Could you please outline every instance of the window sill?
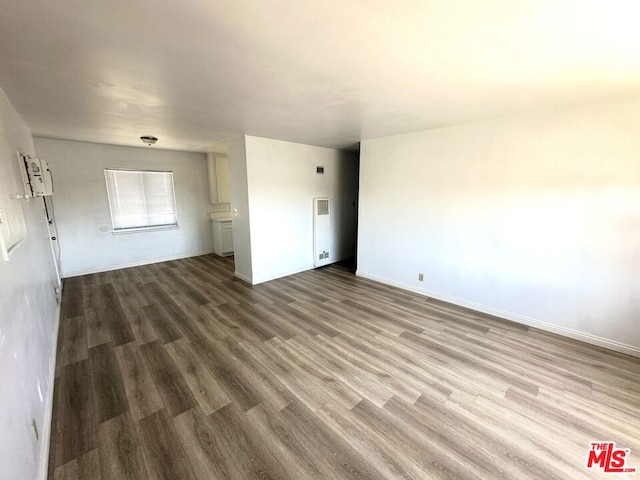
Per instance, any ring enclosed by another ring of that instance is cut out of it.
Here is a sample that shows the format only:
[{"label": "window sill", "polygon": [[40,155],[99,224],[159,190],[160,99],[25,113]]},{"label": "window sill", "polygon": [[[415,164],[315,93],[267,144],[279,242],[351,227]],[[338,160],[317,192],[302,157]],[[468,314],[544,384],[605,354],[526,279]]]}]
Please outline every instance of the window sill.
[{"label": "window sill", "polygon": [[173,230],[177,230],[180,228],[179,225],[168,225],[166,226],[140,227],[124,229],[114,230],[113,229],[111,233],[114,235],[118,235],[139,233],[143,233],[159,231]]}]

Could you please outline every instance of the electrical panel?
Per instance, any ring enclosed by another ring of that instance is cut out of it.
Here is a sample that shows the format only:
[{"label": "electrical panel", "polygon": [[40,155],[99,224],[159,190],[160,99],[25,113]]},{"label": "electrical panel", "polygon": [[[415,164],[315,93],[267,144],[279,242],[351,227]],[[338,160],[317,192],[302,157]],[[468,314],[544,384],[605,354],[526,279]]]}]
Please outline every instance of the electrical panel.
[{"label": "electrical panel", "polygon": [[31,196],[36,197],[50,196],[53,192],[53,185],[51,172],[47,163],[44,159],[31,158],[28,156],[20,155],[26,175],[22,175],[25,182],[25,193]]}]

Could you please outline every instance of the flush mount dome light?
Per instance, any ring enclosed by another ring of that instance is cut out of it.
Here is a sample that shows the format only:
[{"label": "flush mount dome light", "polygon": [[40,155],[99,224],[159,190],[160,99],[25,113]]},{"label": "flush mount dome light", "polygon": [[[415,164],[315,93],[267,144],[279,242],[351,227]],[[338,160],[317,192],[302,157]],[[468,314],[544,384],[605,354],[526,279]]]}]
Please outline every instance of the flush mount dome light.
[{"label": "flush mount dome light", "polygon": [[154,136],[146,135],[145,136],[141,136],[140,138],[144,144],[151,145],[155,144],[158,140],[158,138]]}]

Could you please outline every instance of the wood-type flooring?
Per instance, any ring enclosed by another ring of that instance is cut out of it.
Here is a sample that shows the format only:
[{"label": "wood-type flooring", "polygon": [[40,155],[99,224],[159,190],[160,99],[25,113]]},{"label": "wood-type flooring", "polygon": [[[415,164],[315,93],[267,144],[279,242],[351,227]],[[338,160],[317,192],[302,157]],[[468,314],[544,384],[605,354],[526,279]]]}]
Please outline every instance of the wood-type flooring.
[{"label": "wood-type flooring", "polygon": [[210,255],[67,279],[62,300],[48,478],[57,480],[156,479],[293,479],[533,479],[636,478],[586,469],[589,442],[610,440],[629,451],[627,466],[640,467],[640,360],[356,277],[346,268],[335,265],[252,286],[233,278],[233,260]]}]

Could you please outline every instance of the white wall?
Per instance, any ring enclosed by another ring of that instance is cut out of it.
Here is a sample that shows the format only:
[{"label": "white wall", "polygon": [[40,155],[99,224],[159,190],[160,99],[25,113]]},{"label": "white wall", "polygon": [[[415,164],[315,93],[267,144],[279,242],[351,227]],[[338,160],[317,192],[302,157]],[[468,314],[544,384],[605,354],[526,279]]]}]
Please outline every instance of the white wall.
[{"label": "white wall", "polygon": [[[331,230],[330,263],[347,258],[355,253],[355,216],[356,212],[358,164],[355,154],[332,149],[261,138],[246,136],[246,150],[248,178],[253,282],[258,283],[313,268],[313,198],[330,197]],[[324,166],[324,175],[316,174],[316,166]]]},{"label": "white wall", "polygon": [[[42,199],[17,202],[16,207],[22,211],[26,225],[26,237],[11,253],[8,262],[0,262],[0,477],[4,480],[45,479],[53,390],[57,330],[59,314],[54,292],[57,282]],[[15,151],[35,156],[35,150],[30,132],[0,89],[0,175],[3,179],[0,194],[0,207],[6,212],[6,206],[18,191],[24,192]],[[30,425],[35,420],[41,439],[36,441]]]},{"label": "white wall", "polygon": [[[358,162],[356,154],[337,150],[249,136],[244,136],[244,152],[239,139],[229,144],[229,152],[231,175],[232,207],[239,209],[239,215],[234,220],[234,247],[242,246],[235,251],[237,270],[239,264],[243,265],[242,275],[249,278],[255,284],[313,268],[313,198],[329,196],[331,209],[331,241],[329,261],[334,262],[353,256],[355,247],[355,229],[358,171]],[[237,244],[246,241],[246,234],[237,229],[238,218],[245,223],[248,211],[250,231],[250,259],[246,254],[246,244]],[[243,181],[242,162],[243,155],[246,165],[247,205],[237,205],[237,201],[242,200],[237,188]],[[316,173],[316,166],[324,166],[325,172],[322,176]],[[251,275],[245,274],[249,264]]]},{"label": "white wall", "polygon": [[[151,147],[128,147],[60,140],[35,138],[38,155],[47,160],[53,173],[55,193],[53,197],[61,247],[61,268],[64,277],[208,253],[212,251],[212,231],[208,213],[210,209],[207,178],[206,158],[204,154],[162,150]],[[111,233],[111,221],[104,175],[104,168],[147,169],[173,171],[177,205],[179,229],[117,234]]]},{"label": "white wall", "polygon": [[[539,113],[362,142],[358,258],[358,274],[412,290],[623,351],[640,353],[640,268],[640,98],[632,97]],[[420,271],[425,275],[424,282],[417,282]]]},{"label": "white wall", "polygon": [[234,216],[232,216],[235,271],[235,276],[253,284],[251,248],[251,234],[249,220],[249,198],[247,178],[247,164],[245,142],[245,137],[239,137],[228,141],[227,146],[228,154],[231,207],[234,211]]}]

